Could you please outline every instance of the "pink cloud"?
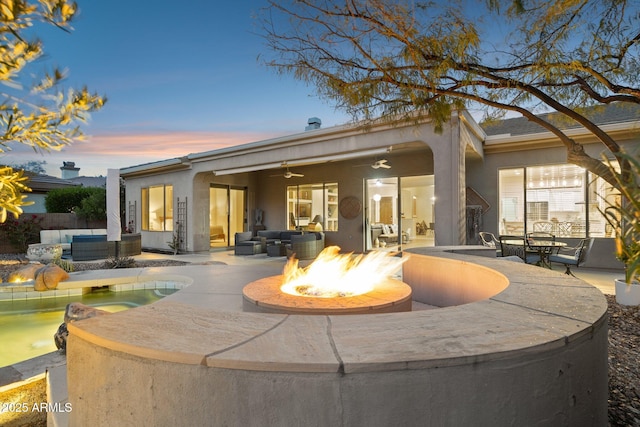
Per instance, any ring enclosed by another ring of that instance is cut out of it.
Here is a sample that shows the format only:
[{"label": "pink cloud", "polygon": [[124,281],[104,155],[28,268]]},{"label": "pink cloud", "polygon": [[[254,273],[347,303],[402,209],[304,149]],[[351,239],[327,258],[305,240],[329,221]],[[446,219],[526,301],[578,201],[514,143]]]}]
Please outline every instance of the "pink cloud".
[{"label": "pink cloud", "polygon": [[198,132],[167,132],[151,134],[112,134],[94,135],[84,142],[74,143],[72,147],[65,149],[80,154],[131,156],[148,156],[155,159],[162,159],[181,156],[191,153],[197,153],[266,139],[276,136],[263,133],[220,133]]},{"label": "pink cloud", "polygon": [[31,160],[40,161],[46,161],[47,173],[53,176],[60,176],[60,167],[64,161],[73,161],[80,169],[80,175],[90,176],[105,175],[108,168],[121,168],[201,152],[252,142],[268,139],[280,135],[261,132],[162,132],[164,133],[128,134],[100,134],[91,136],[85,141],[75,142],[59,152],[37,153],[27,147],[18,146],[4,154],[0,159],[0,163],[13,164],[20,164]]}]

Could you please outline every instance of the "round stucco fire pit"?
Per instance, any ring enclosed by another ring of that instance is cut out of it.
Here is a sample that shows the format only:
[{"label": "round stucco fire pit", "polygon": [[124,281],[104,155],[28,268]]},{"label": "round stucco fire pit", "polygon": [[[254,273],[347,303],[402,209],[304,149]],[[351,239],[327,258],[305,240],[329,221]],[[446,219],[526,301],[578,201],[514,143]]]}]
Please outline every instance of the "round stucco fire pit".
[{"label": "round stucco fire pit", "polygon": [[411,288],[401,281],[389,278],[377,284],[371,291],[358,295],[341,297],[341,296],[326,298],[287,294],[280,289],[283,281],[283,276],[279,275],[261,279],[250,283],[243,288],[243,310],[249,312],[296,314],[369,314],[411,311]]},{"label": "round stucco fire pit", "polygon": [[566,426],[607,425],[607,302],[599,290],[575,278],[535,266],[502,260],[451,253],[442,248],[415,248],[402,267],[402,278],[412,289],[412,300],[443,308],[371,315],[321,316],[242,312],[242,289],[251,280],[278,274],[271,268],[268,274],[257,275],[267,267],[197,266],[184,270],[212,269],[216,279],[195,281],[191,286],[156,303],[111,315],[70,323],[67,356],[68,401],[73,406],[68,425],[101,425],[107,420],[113,425],[346,425],[387,426],[458,425],[557,425]]}]

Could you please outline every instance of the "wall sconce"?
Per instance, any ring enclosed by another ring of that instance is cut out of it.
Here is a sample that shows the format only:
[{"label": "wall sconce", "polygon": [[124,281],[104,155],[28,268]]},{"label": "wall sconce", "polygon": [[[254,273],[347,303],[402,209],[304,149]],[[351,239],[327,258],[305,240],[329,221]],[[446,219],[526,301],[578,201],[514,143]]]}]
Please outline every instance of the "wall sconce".
[{"label": "wall sconce", "polygon": [[374,194],[373,196],[373,200],[377,202],[379,202],[381,199],[381,195],[379,194]]}]

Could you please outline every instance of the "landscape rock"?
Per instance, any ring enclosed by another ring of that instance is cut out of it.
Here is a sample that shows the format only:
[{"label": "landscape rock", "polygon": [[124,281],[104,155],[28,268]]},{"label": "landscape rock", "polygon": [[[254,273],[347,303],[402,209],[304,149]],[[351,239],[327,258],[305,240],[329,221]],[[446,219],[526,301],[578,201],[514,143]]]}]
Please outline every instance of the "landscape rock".
[{"label": "landscape rock", "polygon": [[44,267],[44,264],[36,262],[32,262],[34,263],[29,263],[10,273],[7,278],[7,282],[12,283],[23,282],[35,279],[36,274],[38,270]]},{"label": "landscape rock", "polygon": [[54,335],[54,341],[56,346],[62,353],[66,353],[66,343],[68,336],[68,331],[66,323],[62,323],[59,327],[57,331]]},{"label": "landscape rock", "polygon": [[112,313],[98,309],[78,302],[74,302],[67,305],[65,310],[64,321],[59,327],[57,331],[54,335],[54,341],[57,347],[62,353],[66,353],[66,343],[68,336],[68,332],[67,325],[72,322],[85,319]]},{"label": "landscape rock", "polygon": [[56,289],[60,281],[63,281],[69,278],[69,274],[65,270],[54,264],[49,264],[36,271],[34,289],[37,291],[44,291]]},{"label": "landscape rock", "polygon": [[66,324],[76,321],[112,313],[99,309],[78,302],[74,302],[67,305],[65,310],[64,321]]}]

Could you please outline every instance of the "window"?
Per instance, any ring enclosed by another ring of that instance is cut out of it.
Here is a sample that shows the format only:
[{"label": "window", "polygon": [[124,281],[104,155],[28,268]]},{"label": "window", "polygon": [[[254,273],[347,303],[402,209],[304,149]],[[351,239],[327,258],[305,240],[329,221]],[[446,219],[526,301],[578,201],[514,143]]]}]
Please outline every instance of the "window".
[{"label": "window", "polygon": [[577,166],[565,164],[499,170],[499,179],[500,233],[522,235],[529,232],[543,231],[550,232],[560,237],[609,237],[611,234],[600,211],[605,207],[606,201],[616,196],[605,182]]},{"label": "window", "polygon": [[310,184],[290,186],[287,187],[287,223],[289,229],[298,229],[314,231],[338,231],[338,183],[320,183],[318,184]]},{"label": "window", "polygon": [[170,185],[160,185],[158,186],[151,186],[147,188],[143,188],[141,196],[142,202],[142,230],[151,231],[173,231],[173,187]]}]

